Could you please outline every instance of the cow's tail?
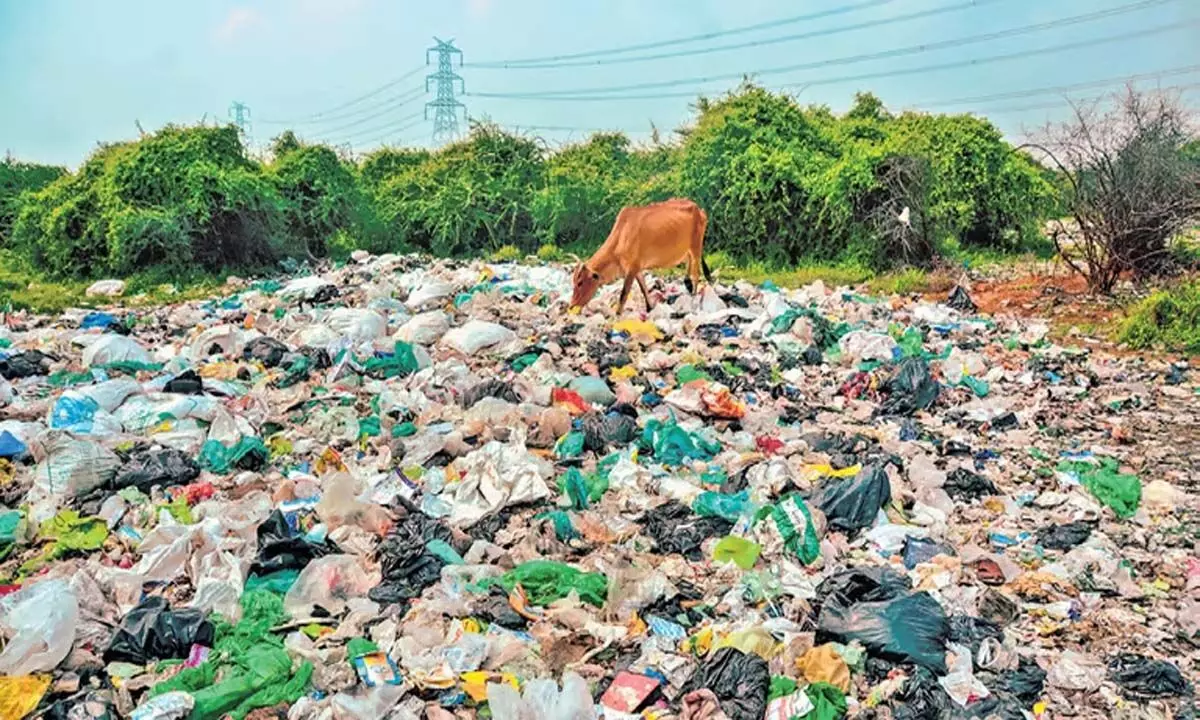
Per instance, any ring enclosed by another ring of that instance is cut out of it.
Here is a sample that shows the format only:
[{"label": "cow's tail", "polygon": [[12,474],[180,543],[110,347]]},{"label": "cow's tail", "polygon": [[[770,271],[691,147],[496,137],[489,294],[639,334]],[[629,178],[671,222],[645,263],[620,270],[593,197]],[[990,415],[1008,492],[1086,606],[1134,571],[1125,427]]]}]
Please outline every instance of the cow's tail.
[{"label": "cow's tail", "polygon": [[709,284],[713,283],[712,273],[703,256],[703,251],[704,239],[706,232],[708,219],[707,214],[703,209],[699,209],[699,221],[696,228],[697,237],[695,243],[698,247],[699,255],[699,261],[704,278]]}]

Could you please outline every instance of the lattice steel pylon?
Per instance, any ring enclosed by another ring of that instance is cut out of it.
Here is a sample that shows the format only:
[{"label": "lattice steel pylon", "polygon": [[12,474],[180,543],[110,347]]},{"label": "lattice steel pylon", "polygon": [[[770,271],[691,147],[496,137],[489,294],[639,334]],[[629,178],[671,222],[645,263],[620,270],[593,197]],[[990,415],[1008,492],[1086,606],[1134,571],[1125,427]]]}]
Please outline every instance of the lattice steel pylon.
[{"label": "lattice steel pylon", "polygon": [[457,100],[455,93],[455,82],[459,83],[459,93],[465,93],[465,83],[462,77],[453,71],[452,59],[456,54],[461,68],[463,60],[462,51],[453,45],[453,40],[443,41],[435,37],[436,45],[427,49],[426,63],[430,65],[430,55],[434,52],[438,53],[437,71],[426,76],[426,92],[429,92],[430,82],[436,82],[436,99],[426,104],[424,114],[428,121],[430,108],[434,108],[434,119],[433,138],[435,143],[451,140],[457,137],[459,132],[458,109],[462,107],[464,122],[466,118],[466,106]]},{"label": "lattice steel pylon", "polygon": [[228,114],[234,125],[238,128],[244,143],[248,147],[252,144],[252,131],[251,112],[249,106],[239,101],[233,101],[229,107]]}]

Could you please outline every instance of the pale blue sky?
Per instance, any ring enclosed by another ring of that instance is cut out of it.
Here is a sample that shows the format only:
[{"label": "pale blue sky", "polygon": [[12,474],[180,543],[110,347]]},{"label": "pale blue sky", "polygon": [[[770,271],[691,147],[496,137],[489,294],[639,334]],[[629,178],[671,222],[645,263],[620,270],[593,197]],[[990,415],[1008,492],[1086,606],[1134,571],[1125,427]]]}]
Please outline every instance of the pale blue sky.
[{"label": "pale blue sky", "polygon": [[[1140,8],[1097,19],[968,44],[872,60],[839,62],[843,58],[1001,31],[1137,4],[1138,0],[980,0],[980,6],[825,36],[819,32],[959,4],[958,0],[387,0],[0,0],[0,147],[23,159],[77,165],[98,143],[136,137],[135,120],[149,131],[166,123],[225,117],[231,100],[242,100],[252,108],[254,138],[260,144],[284,127],[264,121],[310,117],[376,89],[421,64],[434,35],[456,41],[468,64],[461,71],[469,92],[514,94],[647,84],[800,65],[807,68],[760,77],[769,88],[807,86],[800,99],[846,109],[855,90],[872,90],[894,109],[913,107],[986,113],[1011,136],[1060,114],[1061,94],[1018,95],[1027,91],[1175,70],[1142,85],[1185,86],[1189,103],[1200,103],[1200,0],[1142,0]],[[466,96],[469,112],[507,125],[538,126],[537,134],[554,142],[579,137],[582,133],[550,128],[620,128],[642,139],[652,122],[667,131],[689,118],[689,99],[675,94],[728,89],[735,80],[624,91],[641,99],[579,102]],[[664,40],[762,23],[849,5],[863,6],[839,14],[715,40],[669,47],[652,54],[801,33],[816,36],[767,46],[625,64],[533,70],[471,68],[472,63],[568,53]],[[421,84],[420,73],[360,103],[297,127],[306,138],[349,143],[361,152],[385,140],[409,139],[428,144],[431,125],[422,122],[395,133],[421,105],[390,100]],[[837,78],[983,59],[1137,32],[1142,36],[1025,57],[879,78],[834,82]],[[950,105],[936,103],[1006,93],[1018,96]],[[1075,89],[1074,96],[1092,96],[1118,84]]]}]

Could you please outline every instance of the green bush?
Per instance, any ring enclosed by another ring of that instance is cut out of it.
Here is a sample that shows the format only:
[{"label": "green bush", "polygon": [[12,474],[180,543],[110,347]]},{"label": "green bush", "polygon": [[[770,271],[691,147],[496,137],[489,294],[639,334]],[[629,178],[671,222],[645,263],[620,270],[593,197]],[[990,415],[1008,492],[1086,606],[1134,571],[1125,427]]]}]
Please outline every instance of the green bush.
[{"label": "green bush", "polygon": [[1192,281],[1172,289],[1160,290],[1138,303],[1120,329],[1120,340],[1137,349],[1142,349],[1159,346],[1172,350],[1190,353],[1200,353],[1200,281]]},{"label": "green bush", "polygon": [[[694,198],[709,214],[707,248],[733,262],[777,269],[831,262],[858,269],[928,265],[938,247],[1004,252],[1027,246],[1055,201],[1054,177],[1015,149],[986,121],[969,116],[891,115],[874,95],[860,94],[844,116],[747,84],[717,99],[700,98],[692,123],[676,132],[675,141],[636,145],[621,133],[597,133],[584,141],[553,149],[489,124],[475,124],[466,138],[436,150],[382,148],[353,165],[327,146],[303,144],[289,131],[274,139],[267,166],[247,157],[234,128],[169,127],[135,142],[102,147],[74,174],[58,176],[54,169],[15,169],[12,162],[0,166],[0,237],[11,222],[10,245],[40,271],[63,277],[82,277],[156,266],[204,270],[265,265],[287,256],[346,256],[354,249],[428,252],[439,256],[487,257],[499,252],[554,258],[592,252],[607,236],[621,207],[680,196]],[[910,209],[910,224],[899,222],[905,206]]]},{"label": "green bush", "polygon": [[340,232],[362,235],[369,231],[370,213],[367,201],[353,167],[347,167],[329,147],[318,145],[301,145],[276,154],[276,160],[270,168],[270,175],[275,187],[285,204],[285,221],[288,232],[293,239],[304,242],[309,253],[319,257],[327,255],[329,241]]},{"label": "green bush", "polygon": [[520,249],[513,245],[504,245],[492,253],[490,259],[494,262],[516,262],[521,260],[525,256]]},{"label": "green bush", "polygon": [[65,168],[60,167],[20,162],[10,157],[5,157],[0,163],[0,244],[6,243],[11,233],[12,227],[20,208],[22,192],[35,192],[45,187],[66,173]]},{"label": "green bush", "polygon": [[546,243],[539,247],[536,254],[537,258],[541,261],[547,263],[559,262],[565,260],[567,256],[558,246],[552,243]]},{"label": "green bush", "polygon": [[186,269],[196,266],[213,271],[227,267],[259,267],[295,250],[284,230],[285,205],[258,165],[244,156],[236,128],[169,127],[135,142],[105,146],[94,153],[76,173],[63,176],[24,201],[12,232],[12,245],[26,254],[36,268],[56,277],[83,277],[126,272],[155,263]]}]

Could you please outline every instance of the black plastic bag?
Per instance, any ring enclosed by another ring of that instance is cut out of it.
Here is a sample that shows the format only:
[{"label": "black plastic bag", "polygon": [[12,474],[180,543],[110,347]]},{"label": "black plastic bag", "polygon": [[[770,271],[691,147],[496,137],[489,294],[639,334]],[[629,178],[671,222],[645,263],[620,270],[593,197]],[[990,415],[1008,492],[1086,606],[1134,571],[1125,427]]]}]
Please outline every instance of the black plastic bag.
[{"label": "black plastic bag", "polygon": [[946,642],[951,629],[941,605],[928,593],[920,592],[908,596],[885,602],[863,602],[848,606],[835,602],[824,602],[818,617],[818,639],[831,639],[846,643],[858,640],[871,652],[888,659],[912,661],[943,676],[947,671],[945,660]]},{"label": "black plastic bag", "polygon": [[969,295],[965,288],[960,285],[955,285],[948,297],[946,303],[949,307],[964,313],[973,313],[977,312],[978,308]]},{"label": "black plastic bag", "polygon": [[140,491],[148,494],[151,488],[155,486],[169,487],[189,484],[199,476],[201,469],[194,459],[176,448],[164,447],[141,447],[133,450],[125,462],[118,470],[110,484],[111,490],[121,490],[128,487],[135,487]]},{"label": "black plastic bag", "polygon": [[203,380],[198,376],[194,370],[189,369],[169,380],[164,387],[164,392],[171,393],[189,395],[203,395]]},{"label": "black plastic bag", "polygon": [[948,618],[949,634],[948,641],[970,648],[973,656],[977,656],[981,645],[984,640],[990,638],[1000,641],[1004,640],[1001,626],[986,619],[964,615],[955,615]]},{"label": "black plastic bag", "polygon": [[276,368],[282,363],[284,356],[290,352],[288,347],[276,339],[265,336],[259,336],[247,343],[242,354],[245,360],[258,360],[267,368]]},{"label": "black plastic bag", "polygon": [[584,416],[581,421],[581,427],[584,437],[584,449],[597,453],[603,453],[610,444],[620,446],[629,444],[636,439],[638,432],[636,420],[623,413],[611,411],[605,414],[593,413]]},{"label": "black plastic bag", "polygon": [[643,533],[654,539],[660,554],[680,554],[689,560],[698,561],[702,558],[701,545],[708,538],[720,535],[727,535],[734,524],[721,518],[697,516],[687,507],[675,501],[670,501],[646,512],[642,520]]},{"label": "black plastic bag", "polygon": [[980,597],[977,604],[979,615],[983,618],[1001,626],[1009,624],[1020,615],[1020,609],[1018,603],[994,588],[986,588]]},{"label": "black plastic bag", "polygon": [[481,400],[487,397],[494,397],[514,404],[519,403],[520,399],[514,389],[512,384],[501,380],[491,379],[479,383],[467,390],[462,397],[462,406],[467,409],[471,408]]},{"label": "black plastic bag", "polygon": [[53,357],[36,350],[30,350],[14,354],[0,361],[0,375],[9,380],[17,379],[48,374]]},{"label": "black plastic bag", "polygon": [[281,511],[276,509],[257,528],[258,555],[250,569],[250,573],[261,577],[283,570],[303,570],[313,559],[340,552],[339,548],[331,541],[327,539],[321,543],[315,543],[293,533]]},{"label": "black plastic bag", "polygon": [[923,358],[913,357],[902,361],[895,375],[886,382],[884,389],[888,396],[880,408],[881,413],[887,415],[909,415],[918,410],[928,409],[936,400],[940,392],[940,385],[933,378],[929,366]]},{"label": "black plastic bag", "polygon": [[1033,659],[1026,657],[1021,657],[1017,668],[1001,674],[996,681],[996,689],[1010,693],[1027,706],[1031,705],[1041,697],[1047,674]]},{"label": "black plastic bag", "polygon": [[815,589],[816,600],[823,603],[831,600],[844,606],[862,602],[878,602],[891,600],[905,596],[910,592],[912,586],[908,577],[888,567],[880,566],[867,566],[859,568],[848,569],[824,579]]},{"label": "black plastic bag", "polygon": [[626,348],[622,346],[602,341],[590,341],[587,345],[587,354],[597,365],[602,374],[606,374],[609,369],[615,367],[623,367],[631,364],[632,360]]},{"label": "black plastic bag", "polygon": [[757,655],[745,653],[735,648],[722,648],[713,653],[684,685],[680,696],[701,689],[709,689],[717,698],[722,711],[732,720],[761,720],[766,712],[771,677],[768,663]]},{"label": "black plastic bag", "polygon": [[376,559],[380,564],[382,575],[380,584],[368,592],[368,598],[380,603],[404,603],[417,597],[428,587],[440,581],[441,570],[445,563],[441,558],[429,552],[426,548],[428,541],[436,539],[451,544],[452,534],[448,527],[414,508],[406,508],[407,513],[388,536],[382,540],[376,550]]},{"label": "black plastic bag", "polygon": [[526,630],[528,626],[528,620],[513,609],[509,601],[507,592],[500,585],[493,585],[486,596],[474,600],[473,605],[475,614],[486,621],[511,630],[520,631]]},{"label": "black plastic bag", "polygon": [[910,570],[922,563],[927,562],[939,555],[955,556],[957,554],[954,547],[946,543],[942,543],[926,538],[916,538],[906,537],[902,553],[902,559],[905,567]]},{"label": "black plastic bag", "polygon": [[1039,530],[1037,534],[1038,544],[1047,549],[1058,550],[1069,550],[1086,541],[1090,536],[1094,526],[1089,522],[1079,521],[1064,524],[1048,526]]},{"label": "black plastic bag", "polygon": [[142,666],[154,660],[187,658],[193,644],[212,646],[214,629],[202,610],[190,608],[172,611],[166,599],[160,596],[152,596],[145,599],[122,619],[103,656],[104,662],[127,662]]},{"label": "black plastic bag", "polygon": [[883,466],[878,464],[865,467],[853,478],[826,486],[816,503],[826,516],[829,527],[852,534],[873,524],[879,510],[891,500],[890,482]]},{"label": "black plastic bag", "polygon": [[968,501],[991,495],[997,495],[998,491],[994,483],[986,477],[964,468],[958,468],[948,473],[943,489],[954,499],[961,501]]},{"label": "black plastic bag", "polygon": [[332,365],[332,359],[327,349],[309,346],[304,346],[298,349],[298,353],[308,359],[313,369],[320,370],[329,369]]},{"label": "black plastic bag", "polygon": [[1125,696],[1131,698],[1155,698],[1183,696],[1190,693],[1189,683],[1185,679],[1176,665],[1166,661],[1156,660],[1142,655],[1131,653],[1122,653],[1110,659],[1108,666],[1108,678],[1119,686]]},{"label": "black plastic bag", "polygon": [[898,694],[891,701],[894,709],[893,716],[895,720],[937,720],[953,706],[953,702],[939,683],[937,677],[927,668],[917,667]]}]

